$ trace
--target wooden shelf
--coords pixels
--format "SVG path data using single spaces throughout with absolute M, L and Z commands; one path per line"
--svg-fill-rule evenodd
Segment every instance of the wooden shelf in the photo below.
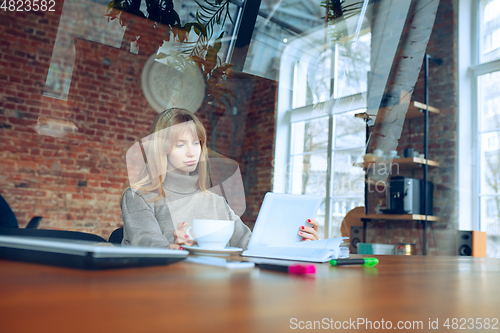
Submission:
M 355 163 L 352 165 L 362 167 L 365 171 L 366 187 L 370 190 L 365 192 L 365 207 L 368 206 L 367 193 L 371 191 L 374 187 L 377 191 L 384 190 L 390 185 L 383 181 L 375 181 L 371 179 L 369 174 L 372 168 L 374 173 L 382 170 L 384 175 L 388 173 L 392 175 L 397 168 L 396 174 L 399 175 L 401 170 L 414 170 L 423 169 L 423 180 L 427 180 L 428 167 L 439 167 L 439 162 L 416 157 L 410 157 L 408 158 L 398 158 L 390 160 Z M 357 216 L 363 221 L 363 240 L 367 240 L 366 236 L 367 222 L 371 220 L 402 221 L 439 221 L 439 217 L 416 214 L 370 214 Z M 439 114 L 440 110 L 429 105 L 415 101 L 411 101 L 406 112 L 405 119 L 419 118 L 424 117 L 424 142 L 426 152 L 429 144 L 427 143 L 428 134 L 427 129 L 428 119 L 425 115 Z M 369 145 L 369 127 L 374 126 L 375 123 L 382 123 L 389 109 L 378 109 L 376 115 L 365 112 L 353 115 L 358 118 L 363 119 L 366 125 L 366 136 L 365 143 Z M 427 223 L 423 223 L 423 242 L 422 254 L 426 256 L 427 240 Z M 376 157 L 365 156 L 365 160 L 376 159 Z M 395 112 L 403 111 L 405 105 L 400 105 L 401 109 Z M 427 90 L 425 99 L 427 100 Z M 429 113 L 424 112 L 428 109 Z M 421 168 L 423 166 L 427 167 Z
M 420 102 L 414 101 L 412 101 L 409 106 L 406 114 L 406 118 L 409 119 L 421 117 L 425 116 L 424 115 L 424 113 L 420 111 L 426 109 L 426 104 Z M 358 113 L 353 116 L 355 117 L 365 119 L 368 117 L 376 117 L 376 115 L 369 115 L 365 112 L 361 113 Z M 429 105 L 429 115 L 435 114 L 439 114 L 440 110 L 437 108 L 433 107 Z
M 408 109 L 407 113 L 406 118 L 414 118 L 423 117 L 424 113 L 419 110 L 425 110 L 426 108 L 426 104 L 415 101 L 412 101 Z M 441 111 L 437 108 L 433 107 L 429 105 L 429 115 L 435 114 L 439 114 L 440 112 Z
M 367 169 L 373 165 L 380 164 L 392 164 L 393 169 L 398 164 L 400 168 L 409 169 L 415 169 L 419 168 L 423 165 L 427 164 L 430 167 L 439 167 L 439 162 L 431 160 L 424 159 L 416 157 L 410 157 L 408 158 L 402 158 L 390 160 L 385 160 L 374 162 L 365 162 L 356 164 L 356 166 L 360 166 Z
M 377 188 L 385 188 L 387 186 L 386 182 L 380 181 L 376 181 L 368 178 L 367 183 L 369 186 Z
M 421 221 L 426 219 L 426 215 L 414 214 L 367 214 L 369 215 L 364 215 L 360 216 L 361 219 L 384 220 L 395 220 L 416 221 Z M 430 216 L 431 215 L 427 216 L 427 221 L 439 221 L 439 217 L 435 216 Z
M 431 167 L 439 167 L 439 162 L 416 157 L 410 157 L 408 158 L 404 158 L 398 159 L 393 161 L 393 166 L 396 162 L 397 163 L 404 166 L 408 168 L 418 168 L 422 165 L 426 164 Z

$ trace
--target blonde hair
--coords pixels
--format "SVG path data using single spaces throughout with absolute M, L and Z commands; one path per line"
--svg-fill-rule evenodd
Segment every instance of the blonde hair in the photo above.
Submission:
M 164 111 L 158 115 L 152 123 L 151 134 L 145 142 L 149 142 L 147 146 L 143 146 L 143 142 L 139 141 L 145 164 L 141 169 L 141 176 L 138 181 L 130 185 L 134 189 L 142 192 L 157 193 L 158 197 L 152 201 L 158 201 L 165 196 L 163 185 L 166 176 L 168 163 L 167 156 L 172 150 L 179 137 L 189 132 L 193 137 L 197 136 L 200 141 L 201 147 L 201 155 L 195 172 L 199 174 L 198 186 L 201 191 L 206 192 L 209 179 L 207 175 L 207 150 L 206 146 L 207 138 L 205 129 L 199 119 L 192 113 L 184 109 L 176 108 L 172 108 Z

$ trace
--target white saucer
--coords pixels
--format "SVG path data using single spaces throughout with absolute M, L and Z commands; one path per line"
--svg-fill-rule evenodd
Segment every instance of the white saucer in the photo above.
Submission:
M 223 255 L 228 256 L 234 254 L 238 254 L 242 252 L 244 250 L 241 248 L 231 247 L 227 247 L 223 249 L 217 249 L 203 248 L 197 245 L 190 246 L 182 245 L 181 245 L 183 248 L 194 254 L 202 254 L 219 255 Z

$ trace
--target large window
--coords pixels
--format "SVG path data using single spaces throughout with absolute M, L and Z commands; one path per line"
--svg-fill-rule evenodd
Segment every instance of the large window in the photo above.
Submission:
M 291 123 L 291 141 L 290 164 L 288 182 L 289 193 L 296 194 L 319 195 L 326 199 L 321 207 L 317 218 L 321 226 L 320 233 L 324 233 L 325 218 L 327 202 L 329 199 L 331 220 L 331 237 L 340 237 L 340 223 L 347 212 L 356 207 L 364 205 L 364 174 L 361 168 L 353 167 L 354 162 L 362 155 L 365 148 L 365 130 L 363 121 L 354 117 L 355 110 L 332 115 L 332 129 L 329 134 L 329 117 L 319 117 L 314 119 L 302 120 Z M 332 137 L 332 150 L 328 155 L 328 146 L 329 136 Z M 327 177 L 330 163 L 331 177 Z M 327 185 L 330 184 L 331 191 L 327 193 Z
M 478 217 L 479 222 L 478 229 L 488 232 L 488 256 L 500 256 L 500 245 L 498 240 L 500 221 L 500 93 L 500 0 L 481 0 L 478 5 L 477 16 L 478 28 L 473 40 L 476 45 L 477 54 L 472 55 L 473 63 L 471 68 L 474 91 L 472 101 L 473 114 L 475 115 L 472 132 L 475 145 L 474 149 L 477 153 L 477 167 L 474 171 L 473 182 L 474 193 L 479 193 L 475 200 L 477 203 L 474 215 Z
M 320 224 L 320 235 L 326 237 L 340 237 L 340 223 L 347 212 L 356 207 L 364 205 L 364 174 L 362 168 L 352 166 L 364 152 L 366 135 L 364 120 L 354 117 L 355 112 L 363 112 L 366 108 L 367 74 L 370 67 L 370 48 L 371 34 L 365 30 L 360 36 L 343 42 L 323 43 L 310 43 L 317 38 L 323 41 L 321 33 L 310 35 L 290 43 L 282 59 L 281 75 L 285 75 L 284 65 L 289 65 L 290 90 L 281 90 L 287 97 L 281 106 L 287 101 L 286 118 L 288 148 L 286 156 L 286 176 L 283 180 L 283 191 L 288 193 L 323 196 L 324 200 L 317 217 Z M 310 45 L 317 45 L 317 48 L 303 48 L 301 42 Z M 288 50 L 294 55 L 289 57 Z M 275 182 L 280 180 L 275 177 Z

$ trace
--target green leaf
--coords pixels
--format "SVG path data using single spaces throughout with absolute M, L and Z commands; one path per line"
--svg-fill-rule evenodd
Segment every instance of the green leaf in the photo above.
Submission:
M 230 0 L 215 0 L 212 2 L 209 0 L 195 0 L 196 4 L 200 7 L 196 14 L 196 18 L 199 23 L 205 27 L 206 31 L 206 37 L 211 38 L 213 30 L 215 25 L 223 25 L 228 17 L 232 23 L 232 18 L 230 14 L 229 9 Z
M 113 0 L 109 2 L 107 6 L 107 13 L 112 7 L 113 9 L 114 4 L 114 0 Z
M 159 60 L 164 59 L 168 57 L 168 55 L 162 52 L 161 52 L 154 58 Z

